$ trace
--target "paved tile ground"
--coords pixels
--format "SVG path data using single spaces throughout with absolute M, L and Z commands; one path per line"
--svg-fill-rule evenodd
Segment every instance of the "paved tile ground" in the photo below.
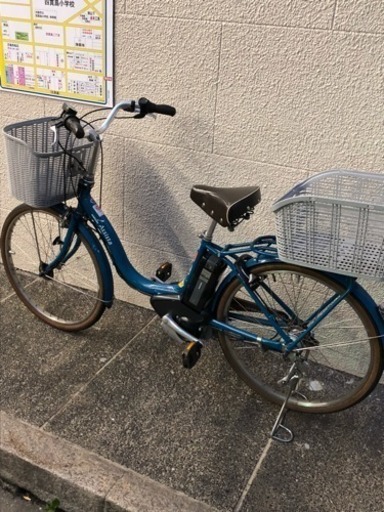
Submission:
M 114 305 L 94 327 L 80 334 L 66 334 L 48 327 L 33 317 L 10 291 L 0 267 L 1 370 L 0 375 L 0 408 L 7 412 L 162 483 L 224 511 L 249 512 L 320 512 L 382 512 L 384 500 L 384 459 L 383 432 L 384 390 L 382 385 L 363 403 L 346 412 L 325 416 L 307 416 L 290 413 L 286 420 L 295 432 L 295 441 L 285 445 L 270 441 L 269 433 L 277 413 L 277 407 L 263 401 L 243 384 L 228 366 L 216 342 L 212 342 L 205 350 L 197 366 L 189 372 L 181 367 L 181 348 L 162 332 L 157 318 L 149 311 L 116 301 Z
M 43 507 L 34 503 L 31 503 L 24 500 L 21 497 L 12 495 L 11 493 L 4 491 L 0 488 L 0 512 L 39 512 L 43 511 Z
M 40 512 L 44 511 L 45 506 L 36 500 L 27 493 L 20 492 L 17 490 L 5 484 L 0 480 L 0 512 Z

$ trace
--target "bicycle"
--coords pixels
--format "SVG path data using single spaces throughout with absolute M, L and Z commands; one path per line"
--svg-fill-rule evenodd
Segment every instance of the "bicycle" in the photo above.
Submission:
M 51 326 L 66 331 L 77 331 L 91 327 L 112 304 L 114 297 L 112 270 L 106 252 L 121 278 L 131 287 L 147 295 L 167 334 L 185 346 L 182 357 L 184 367 L 192 368 L 199 359 L 204 344 L 216 333 L 225 356 L 232 367 L 251 389 L 281 407 L 270 436 L 285 443 L 293 439 L 293 433 L 283 422 L 287 410 L 314 413 L 329 413 L 343 410 L 363 400 L 379 383 L 384 367 L 384 323 L 378 306 L 357 281 L 358 275 L 383 274 L 383 252 L 363 254 L 363 249 L 370 246 L 366 238 L 351 252 L 340 248 L 347 238 L 341 234 L 340 220 L 345 209 L 351 218 L 346 224 L 356 224 L 356 213 L 351 217 L 351 201 L 341 205 L 337 195 L 330 199 L 329 192 L 318 192 L 315 200 L 306 193 L 314 183 L 329 189 L 330 178 L 339 180 L 336 189 L 340 192 L 343 179 L 373 181 L 370 197 L 377 188 L 377 175 L 342 172 L 333 172 L 305 180 L 273 206 L 281 219 L 278 236 L 261 236 L 252 241 L 221 246 L 212 241 L 217 226 L 234 230 L 239 223 L 250 218 L 261 198 L 259 186 L 224 188 L 197 185 L 191 189 L 191 199 L 210 217 L 208 229 L 202 234 L 196 257 L 182 282 L 169 282 L 172 270 L 169 262 L 160 266 L 155 277 L 144 277 L 133 267 L 112 225 L 91 194 L 95 179 L 95 165 L 101 144 L 101 137 L 121 110 L 141 119 L 150 114 L 176 115 L 175 109 L 167 105 L 158 105 L 142 98 L 119 103 L 111 111 L 99 128 L 77 116 L 77 112 L 65 105 L 60 117 L 18 123 L 5 128 L 11 189 L 13 195 L 25 203 L 15 208 L 5 220 L 1 235 L 1 255 L 6 274 L 17 295 L 32 313 Z M 324 217 L 332 226 L 339 221 L 335 236 L 322 234 L 317 242 L 307 235 L 318 219 L 324 224 Z M 368 224 L 358 201 L 360 236 Z M 374 213 L 380 215 L 380 208 L 375 206 Z

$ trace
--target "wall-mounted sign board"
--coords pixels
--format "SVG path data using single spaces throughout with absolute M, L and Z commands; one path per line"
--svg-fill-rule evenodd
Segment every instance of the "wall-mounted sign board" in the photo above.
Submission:
M 110 106 L 113 104 L 113 0 L 0 0 L 0 67 L 1 90 L 15 91 Z

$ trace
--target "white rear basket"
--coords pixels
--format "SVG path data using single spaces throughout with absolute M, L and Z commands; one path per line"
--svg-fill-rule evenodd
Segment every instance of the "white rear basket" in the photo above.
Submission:
M 319 173 L 297 185 L 273 205 L 276 224 L 278 253 L 281 260 L 317 269 L 358 277 L 384 278 L 384 175 L 342 170 Z

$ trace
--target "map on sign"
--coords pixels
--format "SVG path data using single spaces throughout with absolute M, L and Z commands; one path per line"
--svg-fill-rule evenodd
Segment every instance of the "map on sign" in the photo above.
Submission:
M 0 38 L 0 77 L 2 89 L 23 92 L 54 96 L 73 100 L 103 104 L 111 106 L 113 101 L 113 0 L 0 0 L 0 21 L 1 25 Z

